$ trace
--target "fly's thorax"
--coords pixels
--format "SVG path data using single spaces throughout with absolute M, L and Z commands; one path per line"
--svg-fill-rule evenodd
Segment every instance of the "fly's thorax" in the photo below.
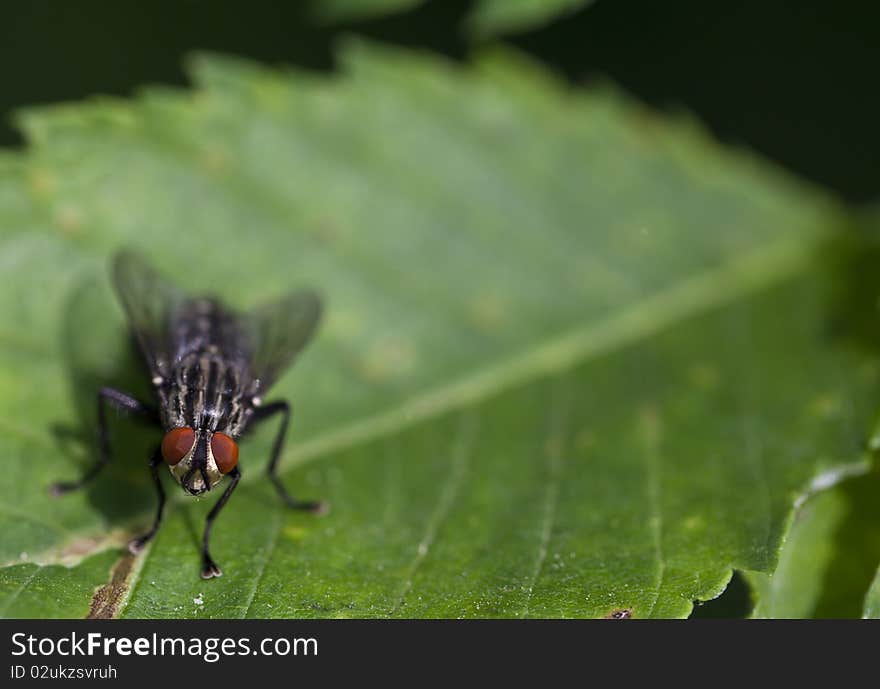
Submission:
M 244 432 L 252 413 L 251 395 L 243 377 L 240 362 L 227 360 L 212 348 L 204 351 L 194 352 L 182 358 L 175 369 L 173 376 L 157 388 L 160 401 L 160 414 L 167 429 L 185 426 L 222 432 L 235 438 Z

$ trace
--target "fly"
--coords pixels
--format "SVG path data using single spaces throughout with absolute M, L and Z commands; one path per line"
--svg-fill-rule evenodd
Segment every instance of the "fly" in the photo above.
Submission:
M 190 297 L 164 279 L 137 253 L 123 250 L 112 262 L 112 280 L 148 369 L 155 394 L 155 404 L 146 403 L 121 390 L 102 387 L 97 396 L 99 442 L 97 462 L 77 481 L 55 483 L 51 489 L 56 496 L 84 487 L 110 462 L 106 409 L 110 406 L 158 425 L 165 434 L 150 457 L 149 466 L 159 503 L 151 529 L 128 544 L 129 550 L 136 555 L 155 536 L 162 519 L 165 496 L 158 469 L 163 462 L 187 495 L 198 496 L 207 493 L 228 476 L 228 483 L 206 519 L 201 548 L 202 562 L 201 576 L 206 579 L 223 575 L 210 553 L 209 542 L 212 525 L 240 481 L 238 438 L 258 423 L 276 415 L 282 417 L 268 463 L 268 476 L 287 508 L 317 512 L 324 511 L 324 502 L 296 500 L 288 493 L 276 472 L 292 409 L 286 400 L 262 401 L 266 393 L 312 337 L 321 317 L 321 300 L 311 290 L 298 290 L 247 313 L 235 312 L 213 297 Z

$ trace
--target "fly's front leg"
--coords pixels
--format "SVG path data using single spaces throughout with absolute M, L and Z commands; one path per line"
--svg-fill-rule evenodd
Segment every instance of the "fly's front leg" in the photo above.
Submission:
M 206 579 L 222 576 L 222 571 L 210 556 L 209 545 L 210 534 L 214 521 L 234 490 L 240 480 L 241 474 L 239 469 L 236 467 L 228 474 L 231 481 L 220 498 L 207 516 L 205 528 L 203 536 L 202 553 L 203 564 L 201 574 L 202 578 Z
M 136 398 L 122 391 L 112 388 L 102 388 L 99 392 L 97 398 L 99 454 L 96 462 L 78 481 L 53 483 L 50 489 L 52 494 L 57 496 L 86 486 L 110 462 L 110 453 L 106 413 L 107 403 L 119 410 L 131 413 L 150 420 L 158 421 L 158 414 L 154 408 L 141 402 Z
M 141 537 L 131 540 L 128 545 L 129 551 L 133 554 L 138 554 L 143 548 L 155 535 L 161 522 L 166 496 L 158 472 L 158 467 L 162 462 L 161 449 L 157 447 L 152 456 L 149 464 L 151 473 L 159 500 L 157 511 L 151 529 Z
M 282 422 L 274 443 L 268 469 L 268 475 L 286 506 L 292 509 L 304 510 L 319 513 L 325 513 L 329 505 L 324 501 L 308 501 L 296 500 L 288 493 L 277 474 L 277 467 L 287 430 L 291 413 L 290 405 L 284 400 L 269 403 L 265 406 L 254 408 L 254 422 L 264 420 L 278 413 L 282 414 Z

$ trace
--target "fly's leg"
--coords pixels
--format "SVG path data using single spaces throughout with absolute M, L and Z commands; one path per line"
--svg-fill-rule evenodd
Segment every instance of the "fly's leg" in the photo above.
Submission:
M 288 493 L 277 474 L 277 468 L 291 413 L 290 405 L 284 400 L 273 402 L 261 407 L 257 407 L 254 411 L 254 421 L 264 420 L 278 413 L 282 414 L 282 422 L 274 443 L 268 469 L 268 476 L 276 488 L 282 500 L 288 508 L 309 511 L 316 513 L 325 513 L 329 505 L 324 501 L 309 501 L 297 500 Z
M 225 491 L 209 513 L 206 519 L 205 529 L 203 534 L 202 555 L 203 564 L 201 574 L 202 578 L 206 579 L 222 576 L 222 571 L 210 556 L 209 547 L 209 540 L 212 527 L 214 521 L 234 490 L 240 480 L 241 474 L 239 469 L 236 467 L 228 474 L 231 480 Z
M 106 413 L 106 408 L 108 404 L 119 410 L 131 413 L 150 420 L 159 420 L 155 409 L 143 403 L 136 398 L 122 391 L 112 388 L 103 388 L 99 392 L 97 398 L 99 452 L 98 460 L 78 481 L 53 483 L 50 489 L 53 495 L 59 495 L 82 488 L 95 478 L 110 461 L 110 453 Z
M 157 511 L 151 529 L 145 534 L 138 538 L 131 540 L 128 544 L 129 551 L 133 554 L 138 554 L 143 548 L 155 535 L 161 522 L 166 498 L 165 494 L 158 471 L 158 468 L 162 461 L 160 447 L 154 451 L 149 464 L 151 473 L 159 500 Z

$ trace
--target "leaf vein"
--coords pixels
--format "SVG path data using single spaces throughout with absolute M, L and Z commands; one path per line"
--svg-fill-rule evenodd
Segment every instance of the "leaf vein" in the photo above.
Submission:
M 410 565 L 405 571 L 402 585 L 389 616 L 397 615 L 404 604 L 406 597 L 412 591 L 413 578 L 434 542 L 443 524 L 450 514 L 466 474 L 470 456 L 477 437 L 477 423 L 474 413 L 462 413 L 457 434 L 451 455 L 449 476 L 440 493 L 436 506 L 427 523 L 423 534 L 417 546 L 415 555 Z
M 564 446 L 567 432 L 572 401 L 572 396 L 569 384 L 560 383 L 550 410 L 546 451 L 548 478 L 538 550 L 535 564 L 532 569 L 526 591 L 526 599 L 519 617 L 526 617 L 529 611 L 533 590 L 543 571 L 556 518 L 562 474 L 564 469 Z
M 32 582 L 42 568 L 36 565 L 34 570 L 18 589 L 7 598 L 5 603 L 0 611 L 0 616 L 5 616 L 12 604 L 20 595 Z
M 639 424 L 642 432 L 644 459 L 645 457 L 648 500 L 650 510 L 649 525 L 655 558 L 654 593 L 647 617 L 652 617 L 660 597 L 666 572 L 666 564 L 663 547 L 663 526 L 660 448 L 663 422 L 655 407 L 649 407 L 642 411 Z
M 267 553 L 254 580 L 254 584 L 250 592 L 242 614 L 242 618 L 246 618 L 249 616 L 253 602 L 264 577 L 270 561 L 276 549 L 281 531 L 283 509 L 275 510 L 275 519 L 273 525 L 273 533 L 269 543 L 269 548 Z

